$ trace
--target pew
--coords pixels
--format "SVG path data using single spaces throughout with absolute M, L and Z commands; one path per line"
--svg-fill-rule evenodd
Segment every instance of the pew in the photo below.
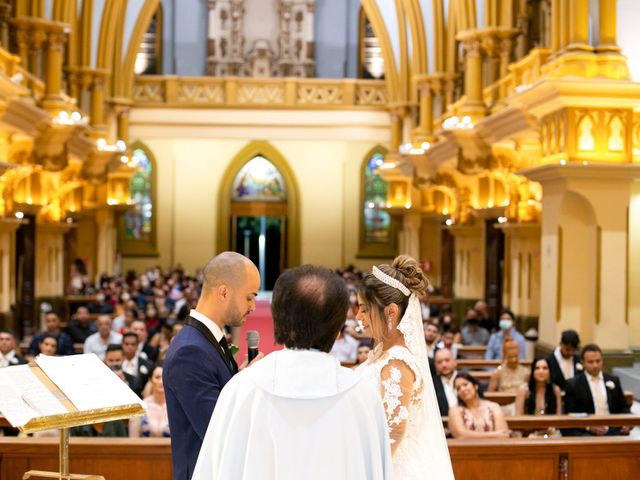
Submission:
M 516 393 L 498 392 L 485 392 L 484 395 L 485 399 L 492 401 L 501 405 L 506 405 L 515 402 L 516 397 Z M 634 399 L 633 392 L 629 391 L 624 391 L 624 396 L 628 406 L 632 406 Z
M 624 437 L 594 438 L 587 438 L 449 440 L 448 445 L 456 478 L 468 480 L 493 480 L 497 478 L 507 478 L 511 480 L 550 479 L 556 480 L 597 478 L 623 480 L 637 479 L 637 473 L 640 469 L 640 441 Z M 169 439 L 144 439 L 72 438 L 70 448 L 70 469 L 72 473 L 90 473 L 104 475 L 107 480 L 171 480 L 171 460 Z M 10 480 L 22 478 L 24 472 L 31 469 L 57 470 L 58 454 L 57 438 L 18 438 L 0 437 L 0 478 Z
M 457 368 L 460 370 L 468 370 L 495 369 L 502 364 L 502 360 L 491 360 L 476 358 L 465 358 L 457 360 Z M 532 360 L 520 360 L 519 364 L 527 367 L 531 367 Z
M 484 359 L 487 347 L 484 345 L 463 345 L 458 347 L 457 352 L 458 356 L 461 360 L 463 358 Z
M 544 430 L 550 428 L 583 428 L 595 426 L 599 426 L 620 427 L 624 426 L 635 427 L 640 426 L 640 415 L 630 414 L 614 414 L 610 415 L 586 415 L 582 416 L 566 415 L 542 415 L 536 416 L 532 415 L 514 416 L 505 417 L 510 430 Z M 448 417 L 442 417 L 444 427 L 448 427 Z

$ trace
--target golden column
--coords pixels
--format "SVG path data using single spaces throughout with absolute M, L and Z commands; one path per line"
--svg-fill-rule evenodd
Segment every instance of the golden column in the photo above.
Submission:
M 391 123 L 391 152 L 397 152 L 402 142 L 403 129 L 404 109 L 403 107 L 392 107 L 390 111 Z
M 45 84 L 45 97 L 44 102 L 47 107 L 54 107 L 64 103 L 61 95 L 62 81 L 62 73 L 64 50 L 64 45 L 66 41 L 66 25 L 56 25 L 48 32 L 47 37 Z
M 419 95 L 420 102 L 419 113 L 419 124 L 415 134 L 422 139 L 425 139 L 433 134 L 433 97 L 434 93 L 432 87 L 432 81 L 441 79 L 436 75 L 421 75 L 414 77 Z
M 573 51 L 592 51 L 592 47 L 588 45 L 589 37 L 589 0 L 571 0 L 569 3 L 569 44 L 566 50 Z
M 28 70 L 30 69 L 29 61 L 30 59 L 29 55 L 30 35 L 28 29 L 23 25 L 17 23 L 15 24 L 16 32 L 16 40 L 18 48 L 18 53 L 22 61 L 23 67 Z
M 97 129 L 106 130 L 104 106 L 105 96 L 105 85 L 108 72 L 101 70 L 94 70 L 93 72 L 91 86 L 91 110 L 90 121 L 91 125 Z
M 620 50 L 617 44 L 617 38 L 616 34 L 617 24 L 617 0 L 600 0 L 599 9 L 599 43 L 597 49 L 600 51 L 618 51 Z
M 466 99 L 462 108 L 462 114 L 471 116 L 475 120 L 485 115 L 485 108 L 482 95 L 483 84 L 482 77 L 482 60 L 481 37 L 476 30 L 469 30 L 459 33 L 457 38 L 462 42 L 466 54 L 465 61 L 465 89 Z
M 561 5 L 562 0 L 552 0 L 551 7 L 551 48 L 552 52 L 557 52 L 561 47 Z

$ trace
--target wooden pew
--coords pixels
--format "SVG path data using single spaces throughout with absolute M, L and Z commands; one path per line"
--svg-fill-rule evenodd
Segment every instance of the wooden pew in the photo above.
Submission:
M 640 468 L 640 441 L 624 437 L 588 438 L 511 439 L 448 440 L 449 449 L 456 478 L 467 480 L 490 480 L 506 478 L 510 480 L 555 479 L 574 479 L 578 480 L 595 478 L 625 480 L 635 479 Z M 103 475 L 109 480 L 171 480 L 171 460 L 169 439 L 144 439 L 72 438 L 70 449 L 70 469 L 72 473 L 90 473 Z M 51 438 L 18 438 L 0 437 L 0 478 L 10 480 L 22 478 L 23 473 L 29 469 L 58 470 L 58 440 Z M 430 478 L 425 471 L 425 479 Z
M 502 364 L 502 360 L 491 360 L 476 358 L 465 358 L 457 360 L 457 368 L 460 370 L 466 370 L 495 369 Z M 530 368 L 533 360 L 520 360 L 519 364 Z
M 483 345 L 463 345 L 458 347 L 457 352 L 459 359 L 465 358 L 484 359 L 487 347 Z
M 615 414 L 611 415 L 587 415 L 583 416 L 563 415 L 542 415 L 536 416 L 532 415 L 514 416 L 505 417 L 510 430 L 544 430 L 548 428 L 584 428 L 594 426 L 601 426 L 620 427 L 624 426 L 635 427 L 640 426 L 640 415 L 630 414 Z M 448 417 L 442 417 L 444 427 L 448 427 Z
M 515 393 L 499 392 L 485 392 L 484 395 L 486 399 L 497 403 L 500 405 L 506 405 L 515 402 L 516 395 Z M 633 392 L 629 391 L 625 391 L 624 396 L 628 406 L 632 406 L 634 399 Z

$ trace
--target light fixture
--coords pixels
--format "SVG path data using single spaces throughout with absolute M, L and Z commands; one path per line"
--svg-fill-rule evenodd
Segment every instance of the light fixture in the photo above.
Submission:
M 73 223 L 73 218 L 71 217 L 67 217 L 66 219 L 66 223 L 71 224 Z
M 461 118 L 455 116 L 449 117 L 443 121 L 442 126 L 445 130 L 461 129 L 474 129 L 474 124 L 471 117 L 466 115 Z
M 453 221 L 451 218 L 447 218 L 445 221 L 445 224 L 448 226 L 452 226 L 454 222 Z
M 19 219 L 23 219 L 24 217 L 24 213 L 22 211 L 19 211 L 15 212 L 15 217 Z
M 562 166 L 566 165 L 566 160 L 562 159 L 561 161 L 560 159 L 560 165 L 564 165 Z
M 100 151 L 108 152 L 121 153 L 125 152 L 127 147 L 126 143 L 122 140 L 118 140 L 113 144 L 108 144 L 105 138 L 99 138 L 96 142 L 97 149 Z
M 507 223 L 507 218 L 508 217 L 502 216 L 498 218 L 498 223 L 502 224 Z
M 76 125 L 86 125 L 88 122 L 88 117 L 84 116 L 78 111 L 74 111 L 70 113 L 66 111 L 60 111 L 52 120 L 54 124 L 71 126 Z
M 410 209 L 411 207 L 411 202 L 406 202 L 405 205 L 405 209 Z

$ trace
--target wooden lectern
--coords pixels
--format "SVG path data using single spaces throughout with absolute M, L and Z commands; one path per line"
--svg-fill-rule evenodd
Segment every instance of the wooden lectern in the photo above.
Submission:
M 77 402 L 84 408 L 79 409 L 73 401 L 74 395 L 69 395 L 53 381 L 59 378 L 58 374 L 52 375 L 52 367 L 65 367 L 65 365 L 30 364 L 29 366 L 9 367 L 0 371 L 0 389 L 4 382 L 11 381 L 1 376 L 6 373 L 12 373 L 11 369 L 22 368 L 20 376 L 30 377 L 32 387 L 33 379 L 30 371 L 45 388 L 63 406 L 55 405 L 60 413 L 49 415 L 33 416 L 22 424 L 14 411 L 13 419 L 6 409 L 9 403 L 20 408 L 19 402 L 23 401 L 26 408 L 33 412 L 39 412 L 35 403 L 29 396 L 31 390 L 27 388 L 20 391 L 20 385 L 12 384 L 13 393 L 17 393 L 18 397 L 9 398 L 7 394 L 1 398 L 0 408 L 11 424 L 24 433 L 31 433 L 59 428 L 59 472 L 52 472 L 36 470 L 29 470 L 22 476 L 24 480 L 34 478 L 45 478 L 63 480 L 106 480 L 102 475 L 73 474 L 69 473 L 69 429 L 73 427 L 125 419 L 144 414 L 144 408 L 137 396 L 94 355 L 76 355 L 77 362 L 82 363 L 81 357 L 96 357 L 89 360 L 88 366 L 102 365 L 108 372 L 100 372 L 117 390 L 109 401 L 110 407 L 86 408 L 89 395 Z M 132 394 L 118 388 L 122 386 L 113 383 L 114 378 Z M 81 385 L 76 390 L 75 398 L 85 388 Z M 104 398 L 97 400 L 97 404 L 105 404 Z M 71 377 L 67 375 L 66 385 Z

